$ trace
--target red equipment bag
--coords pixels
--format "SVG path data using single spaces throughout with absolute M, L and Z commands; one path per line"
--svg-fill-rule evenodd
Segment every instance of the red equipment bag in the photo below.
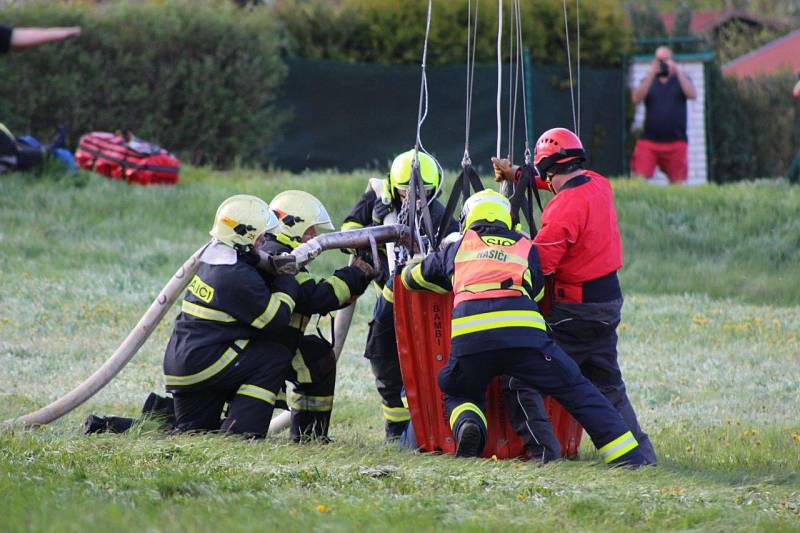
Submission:
M 445 409 L 444 396 L 438 386 L 438 372 L 446 364 L 450 354 L 450 321 L 453 304 L 453 293 L 441 295 L 425 292 L 407 291 L 397 275 L 394 285 L 394 308 L 399 358 L 409 408 L 418 446 L 424 451 L 454 454 L 456 445 Z M 506 412 L 498 378 L 494 378 L 487 391 L 486 414 L 488 425 L 488 439 L 482 458 L 495 456 L 499 459 L 517 458 L 524 454 L 523 442 L 513 429 Z M 545 396 L 545 407 L 564 457 L 575 457 L 582 437 L 582 428 L 556 400 Z
M 180 161 L 167 151 L 154 144 L 143 141 L 130 134 L 127 138 L 110 133 L 100 132 L 92 132 L 82 136 L 75 154 L 78 167 L 94 171 L 111 178 L 120 179 L 143 185 L 159 183 L 164 184 L 175 184 L 179 180 Z

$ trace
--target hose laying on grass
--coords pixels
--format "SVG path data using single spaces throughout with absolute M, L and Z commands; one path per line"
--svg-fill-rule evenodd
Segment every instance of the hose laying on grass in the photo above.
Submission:
M 7 420 L 2 425 L 5 430 L 14 426 L 33 427 L 47 424 L 63 416 L 89 399 L 111 381 L 134 356 L 146 341 L 179 296 L 185 289 L 199 268 L 199 258 L 209 244 L 206 244 L 196 251 L 175 273 L 127 337 L 107 361 L 88 378 L 70 392 L 46 406 L 23 416 Z
M 26 427 L 34 427 L 47 424 L 65 415 L 89 399 L 111 381 L 119 372 L 136 354 L 152 333 L 176 300 L 183 292 L 199 268 L 200 258 L 208 243 L 195 252 L 175 273 L 131 332 L 107 361 L 95 372 L 70 392 L 46 406 L 23 416 L 7 420 L 2 423 L 2 428 L 7 429 L 17 426 Z M 355 230 L 347 232 L 337 232 L 321 235 L 295 248 L 292 253 L 296 258 L 298 266 L 303 266 L 315 258 L 324 250 L 333 249 L 375 247 L 377 243 L 401 240 L 407 237 L 407 229 L 400 225 L 392 225 Z M 260 259 L 259 268 L 270 268 L 269 255 L 259 251 Z

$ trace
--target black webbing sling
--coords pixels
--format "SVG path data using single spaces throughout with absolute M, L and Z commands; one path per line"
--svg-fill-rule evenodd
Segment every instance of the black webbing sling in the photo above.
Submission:
M 455 180 L 442 218 L 439 223 L 436 233 L 436 239 L 434 242 L 434 249 L 438 249 L 443 239 L 446 235 L 444 233 L 461 200 L 462 206 L 473 192 L 478 192 L 485 189 L 478 174 L 471 164 L 464 164 L 460 174 Z
M 521 209 L 528 224 L 531 238 L 535 236 L 538 230 L 536 224 L 533 214 L 533 200 L 535 199 L 541 213 L 543 208 L 536 184 L 537 173 L 533 165 L 529 164 L 525 164 L 520 167 L 520 176 L 513 193 L 509 199 L 511 204 L 512 225 L 516 226 L 520 221 L 520 211 Z

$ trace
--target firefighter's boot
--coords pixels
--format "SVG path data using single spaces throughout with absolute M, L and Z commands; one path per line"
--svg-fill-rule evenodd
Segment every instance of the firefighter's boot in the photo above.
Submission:
M 291 411 L 291 421 L 290 434 L 293 441 L 301 443 L 316 441 L 317 442 L 326 443 L 330 442 L 328 435 L 328 431 L 331 415 L 331 411 L 316 411 L 294 410 Z
M 409 422 L 410 421 L 394 422 L 386 420 L 385 425 L 385 438 L 387 443 L 394 442 L 400 439 L 408 426 Z
M 113 433 L 123 433 L 129 430 L 135 421 L 135 419 L 131 418 L 108 416 L 110 417 L 103 417 L 95 415 L 89 415 L 85 420 L 83 426 L 83 433 L 86 435 L 91 434 L 108 432 Z
M 176 421 L 174 407 L 174 399 L 171 397 L 163 397 L 155 393 L 151 392 L 146 399 L 142 408 L 142 416 L 148 416 L 155 417 L 162 421 L 162 426 L 168 430 L 174 428 Z
M 485 436 L 480 425 L 470 420 L 466 420 L 458 426 L 457 437 L 456 457 L 479 457 L 485 446 Z

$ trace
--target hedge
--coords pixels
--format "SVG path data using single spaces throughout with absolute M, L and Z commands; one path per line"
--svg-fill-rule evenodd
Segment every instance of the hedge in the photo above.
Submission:
M 31 133 L 47 141 L 58 123 L 66 124 L 73 145 L 81 133 L 94 130 L 130 129 L 141 137 L 157 142 L 194 164 L 228 165 L 238 158 L 246 161 L 261 159 L 260 150 L 274 142 L 284 118 L 273 102 L 285 74 L 271 14 L 265 9 L 240 10 L 230 1 L 182 0 L 176 1 L 113 2 L 101 4 L 58 2 L 28 2 L 3 8 L 2 23 L 15 26 L 81 25 L 82 37 L 0 57 L 0 119 L 17 133 Z
M 427 0 L 275 0 L 270 7 L 279 21 L 286 48 L 291 55 L 307 59 L 333 59 L 351 62 L 394 63 L 420 63 L 425 31 Z M 630 43 L 630 32 L 621 3 L 615 0 L 588 0 L 581 3 L 581 59 L 585 64 L 597 66 L 619 65 Z M 534 62 L 550 64 L 565 64 L 567 60 L 562 0 L 521 1 L 523 36 Z M 429 54 L 430 64 L 451 64 L 464 63 L 466 56 L 467 1 L 463 0 L 433 1 Z M 476 54 L 478 62 L 495 62 L 497 26 L 497 0 L 478 0 L 479 20 Z M 571 43 L 574 55 L 576 43 L 575 2 L 568 2 Z M 504 12 L 504 48 L 508 50 L 510 2 L 506 2 Z
M 724 182 L 761 177 L 771 177 L 784 175 L 791 159 L 800 147 L 800 139 L 795 133 L 796 112 L 791 96 L 792 87 L 796 80 L 789 71 L 777 75 L 743 79 L 727 78 L 722 75 L 718 64 L 712 64 L 709 69 L 708 92 L 710 164 L 714 181 Z

